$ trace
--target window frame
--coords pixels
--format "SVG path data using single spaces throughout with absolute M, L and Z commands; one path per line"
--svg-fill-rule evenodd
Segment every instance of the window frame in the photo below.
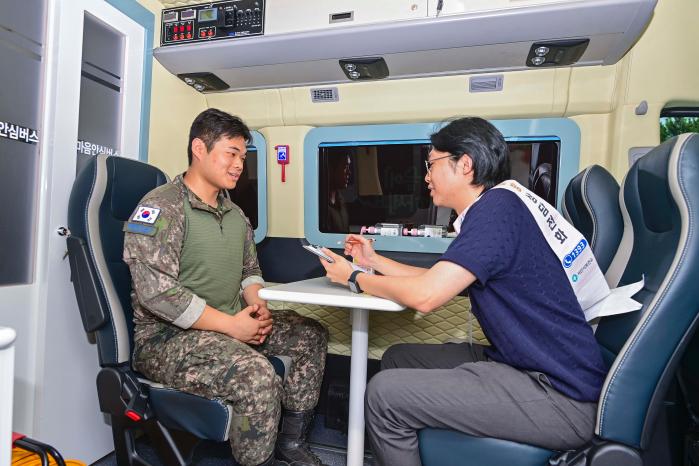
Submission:
M 660 118 L 674 117 L 678 117 L 680 118 L 685 117 L 689 117 L 694 118 L 699 117 L 699 107 L 669 107 L 661 110 Z
M 267 218 L 268 214 L 267 207 L 267 145 L 264 137 L 259 131 L 251 130 L 252 140 L 250 146 L 254 146 L 257 152 L 257 173 L 258 179 L 257 194 L 258 224 L 254 231 L 254 239 L 256 244 L 259 244 L 262 240 L 266 238 L 268 225 Z
M 341 126 L 313 128 L 307 134 L 304 141 L 304 232 L 309 242 L 331 248 L 338 248 L 343 242 L 345 234 L 319 232 L 319 148 L 323 145 L 360 145 L 358 144 L 404 141 L 429 141 L 429 136 L 443 125 L 439 121 L 430 123 Z M 563 194 L 568 183 L 578 172 L 580 156 L 580 129 L 574 121 L 566 118 L 543 118 L 539 119 L 494 120 L 489 121 L 503 134 L 509 143 L 535 139 L 556 138 L 560 143 L 557 191 L 556 196 L 558 206 L 562 205 Z M 376 250 L 427 253 L 443 253 L 451 242 L 453 238 L 390 237 L 374 235 Z

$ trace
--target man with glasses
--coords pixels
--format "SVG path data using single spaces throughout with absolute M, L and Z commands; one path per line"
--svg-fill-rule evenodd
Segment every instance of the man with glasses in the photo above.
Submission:
M 352 284 L 351 289 L 394 300 L 425 314 L 437 309 L 468 287 L 472 308 L 492 346 L 486 347 L 469 343 L 432 345 L 404 344 L 391 347 L 382 358 L 382 371 L 371 380 L 366 393 L 366 423 L 373 451 L 379 465 L 419 466 L 418 430 L 429 427 L 451 429 L 475 436 L 499 438 L 559 450 L 578 448 L 592 438 L 596 415 L 596 404 L 606 372 L 600 351 L 562 266 L 524 203 L 511 190 L 494 188 L 510 176 L 507 144 L 497 129 L 481 118 L 462 118 L 451 122 L 432 135 L 425 180 L 435 205 L 449 207 L 460 213 L 454 225 L 458 235 L 435 265 L 428 269 L 405 265 L 377 254 L 368 240 L 360 235 L 348 235 L 344 250 L 359 263 L 381 273 L 375 275 L 354 271 L 347 260 L 324 249 L 336 262 L 320 261 L 332 282 Z

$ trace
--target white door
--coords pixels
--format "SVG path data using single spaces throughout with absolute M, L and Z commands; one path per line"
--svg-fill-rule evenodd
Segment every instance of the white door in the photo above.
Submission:
M 44 117 L 42 122 L 40 183 L 34 295 L 28 317 L 33 334 L 34 353 L 20 356 L 35 367 L 31 406 L 15 406 L 20 418 L 28 412 L 31 419 L 31 435 L 58 448 L 63 455 L 91 463 L 113 450 L 111 432 L 99 410 L 95 387 L 98 362 L 96 347 L 90 343 L 82 327 L 70 278 L 68 261 L 64 259 L 66 240 L 57 234 L 57 229 L 66 224 L 69 195 L 75 176 L 79 158 L 76 148 L 84 155 L 95 150 L 112 151 L 124 156 L 138 158 L 139 151 L 145 34 L 144 28 L 104 0 L 48 0 L 44 97 Z M 106 114 L 106 124 L 93 125 L 94 138 L 86 128 Z M 99 94 L 98 85 L 106 86 L 111 92 Z M 106 126 L 111 127 L 111 134 L 99 134 Z

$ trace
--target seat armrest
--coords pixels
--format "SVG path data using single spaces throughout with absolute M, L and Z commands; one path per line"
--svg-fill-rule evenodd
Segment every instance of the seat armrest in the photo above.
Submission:
M 547 466 L 642 466 L 643 462 L 640 453 L 635 449 L 619 443 L 605 441 L 596 437 L 585 445 L 576 450 L 564 452 L 550 459 Z
M 84 329 L 88 333 L 96 331 L 104 325 L 109 320 L 105 301 L 97 292 L 101 287 L 86 243 L 82 238 L 71 236 L 67 238 L 68 255 L 71 273 L 71 280 L 73 284 Z
M 104 367 L 97 375 L 97 385 L 100 408 L 103 413 L 115 416 L 125 416 L 134 421 L 149 420 L 152 416 L 148 400 L 149 394 L 149 386 L 140 382 L 134 372 L 126 367 Z

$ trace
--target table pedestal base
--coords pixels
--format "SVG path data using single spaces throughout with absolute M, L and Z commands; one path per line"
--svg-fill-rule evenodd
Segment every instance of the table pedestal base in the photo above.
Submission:
M 347 466 L 362 466 L 364 455 L 364 397 L 366 386 L 368 351 L 368 310 L 354 308 L 352 312 L 351 368 L 350 379 L 350 388 L 347 455 Z

